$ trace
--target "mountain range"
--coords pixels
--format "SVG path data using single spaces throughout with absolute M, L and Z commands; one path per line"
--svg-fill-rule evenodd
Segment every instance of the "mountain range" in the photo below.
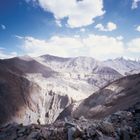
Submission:
M 14 122 L 18 123 L 22 123 L 26 125 L 33 123 L 49 124 L 55 122 L 57 118 L 63 119 L 68 116 L 76 118 L 83 116 L 87 118 L 102 118 L 113 113 L 118 110 L 125 109 L 137 102 L 139 102 L 140 90 L 140 75 L 138 74 L 140 71 L 140 61 L 127 60 L 123 58 L 118 58 L 110 60 L 102 61 L 95 60 L 94 58 L 89 57 L 85 57 L 65 58 L 49 55 L 44 55 L 39 57 L 34 58 L 27 56 L 17 57 L 9 59 L 0 60 L 0 125 Z

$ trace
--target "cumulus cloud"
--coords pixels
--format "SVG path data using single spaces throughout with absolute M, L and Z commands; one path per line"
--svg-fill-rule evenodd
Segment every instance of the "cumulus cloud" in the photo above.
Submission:
M 128 43 L 128 50 L 135 53 L 140 53 L 140 38 L 136 38 L 132 40 Z
M 124 38 L 123 36 L 117 36 L 116 39 L 121 40 L 125 39 Z
M 6 26 L 2 24 L 1 25 L 1 29 L 4 30 L 6 29 Z
M 87 30 L 85 28 L 81 28 L 80 30 L 81 32 L 85 32 Z
M 98 24 L 94 27 L 100 31 L 112 31 L 117 29 L 117 25 L 116 24 L 112 22 L 108 22 L 106 26 L 106 27 L 101 24 Z
M 136 30 L 140 32 L 140 25 L 136 27 Z
M 67 56 L 74 56 L 74 51 L 75 53 L 78 48 L 82 48 L 83 46 L 79 38 L 73 37 L 64 37 L 54 36 L 47 40 L 43 40 L 37 39 L 29 36 L 27 37 L 22 38 L 24 39 L 24 43 L 23 48 L 28 54 L 29 55 L 34 56 L 38 56 L 44 54 L 49 54 L 62 56 L 66 57 Z
M 67 18 L 67 22 L 68 26 L 72 28 L 86 26 L 91 24 L 94 23 L 94 19 L 99 16 L 101 16 L 106 12 L 103 9 L 103 0 L 69 0 L 70 1 L 64 0 L 59 0 L 59 3 L 58 0 L 27 0 L 29 1 L 38 2 L 39 6 L 45 10 L 45 11 L 49 11 L 49 12 L 53 13 L 56 20 L 59 21 L 62 19 Z
M 132 5 L 132 7 L 130 8 L 134 9 L 138 8 L 138 4 L 140 1 L 140 0 L 133 0 Z
M 82 38 L 73 36 L 74 37 L 68 37 L 54 36 L 47 40 L 42 40 L 28 36 L 29 37 L 25 37 L 21 38 L 24 40 L 23 48 L 29 56 L 37 56 L 45 54 L 49 54 L 66 57 L 85 56 L 90 56 L 98 59 L 102 59 L 114 57 L 122 56 L 122 55 L 124 51 L 124 43 L 120 40 L 114 37 L 103 36 L 99 35 L 91 34 L 86 37 Z
M 123 54 L 124 50 L 124 43 L 122 41 L 118 40 L 117 39 L 117 38 L 105 36 L 95 35 L 89 35 L 89 37 L 84 39 L 84 42 L 87 47 L 88 47 L 89 51 L 89 56 L 96 57 L 94 58 L 99 58 L 103 59 L 108 57 L 106 56 L 113 57 L 113 55 L 117 57 L 117 56 L 121 56 Z

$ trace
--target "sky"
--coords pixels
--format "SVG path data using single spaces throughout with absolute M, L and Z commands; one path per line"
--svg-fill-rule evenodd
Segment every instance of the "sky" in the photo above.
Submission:
M 64 57 L 69 57 L 86 56 L 95 58 L 101 60 L 109 59 L 113 59 L 119 57 L 123 57 L 131 59 L 140 59 L 140 0 L 67 0 L 4 0 L 0 0 L 0 58 L 7 58 L 24 55 L 29 55 L 35 57 L 46 54 L 49 54 Z

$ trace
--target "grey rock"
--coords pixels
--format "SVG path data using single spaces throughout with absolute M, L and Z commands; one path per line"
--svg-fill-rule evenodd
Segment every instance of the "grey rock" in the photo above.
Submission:
M 114 135 L 115 133 L 115 132 L 114 128 L 112 124 L 108 122 L 102 122 L 99 127 L 100 127 L 101 130 L 104 134 L 111 135 L 109 134 Z
M 39 132 L 31 132 L 28 136 L 27 138 L 30 139 L 35 139 L 37 137 L 38 133 Z

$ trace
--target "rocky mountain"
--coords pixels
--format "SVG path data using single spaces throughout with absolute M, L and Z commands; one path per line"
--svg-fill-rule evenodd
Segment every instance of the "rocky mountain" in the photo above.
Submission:
M 117 80 L 102 88 L 98 91 L 93 94 L 87 98 L 81 101 L 75 103 L 66 108 L 60 115 L 58 119 L 59 119 L 71 116 L 74 118 L 79 118 L 82 116 L 83 116 L 88 119 L 100 119 L 104 118 L 109 115 L 118 111 L 126 109 L 130 107 L 138 102 L 140 102 L 140 74 L 134 74 L 136 75 L 127 76 Z
M 81 99 L 85 98 L 90 95 L 93 91 L 97 91 L 99 89 L 112 81 L 121 77 L 123 76 L 118 72 L 112 68 L 109 67 L 105 65 L 101 62 L 89 57 L 85 57 L 67 58 L 62 58 L 54 56 L 46 55 L 45 55 L 36 59 L 38 62 L 58 72 L 59 73 L 59 77 L 61 78 L 59 83 L 64 83 L 65 87 L 67 84 L 65 83 L 68 83 L 68 88 L 70 84 L 74 89 L 80 90 L 79 91 L 75 99 Z M 57 83 L 57 86 L 60 86 L 60 84 Z M 70 91 L 74 93 L 76 92 L 74 91 Z M 81 97 L 78 97 L 80 93 Z M 87 86 L 88 88 L 88 89 L 86 88 Z M 62 91 L 62 86 L 61 89 Z M 85 94 L 86 92 L 86 96 Z
M 41 83 L 34 81 L 36 80 L 31 80 L 30 76 L 31 77 L 39 77 L 37 78 L 44 77 L 47 81 L 47 78 L 55 76 L 58 72 L 55 72 L 49 68 L 39 63 L 33 59 L 29 57 L 22 57 L 20 58 L 16 58 L 4 60 L 0 60 L 0 113 L 0 125 L 11 122 L 16 122 L 25 124 L 36 123 L 38 122 L 43 123 L 50 123 L 54 121 L 58 116 L 61 111 L 68 105 L 72 103 L 72 99 L 65 94 L 61 95 L 58 93 L 53 92 L 49 89 L 47 90 L 41 86 Z
M 0 115 L 0 125 L 11 122 L 14 122 L 26 124 L 35 123 L 48 124 L 53 123 L 64 110 L 74 102 L 76 103 L 75 109 L 82 103 L 81 100 L 94 95 L 90 95 L 95 92 L 94 96 L 105 99 L 105 96 L 111 96 L 111 90 L 108 94 L 104 93 L 101 97 L 99 91 L 105 86 L 117 79 L 119 79 L 124 76 L 116 70 L 104 64 L 104 62 L 98 61 L 92 58 L 87 57 L 65 58 L 58 57 L 49 55 L 45 55 L 37 58 L 32 58 L 28 56 L 17 57 L 10 59 L 0 60 L 0 111 L 2 112 Z M 138 71 L 135 68 L 134 70 L 137 74 Z M 121 87 L 121 83 L 118 86 L 119 89 Z M 80 114 L 75 112 L 75 115 Z
M 120 58 L 112 59 L 104 61 L 103 63 L 107 66 L 112 68 L 116 70 L 120 73 L 125 76 L 126 75 L 134 74 L 139 73 L 140 73 L 140 61 L 132 60 L 128 59 L 124 59 L 123 57 Z

